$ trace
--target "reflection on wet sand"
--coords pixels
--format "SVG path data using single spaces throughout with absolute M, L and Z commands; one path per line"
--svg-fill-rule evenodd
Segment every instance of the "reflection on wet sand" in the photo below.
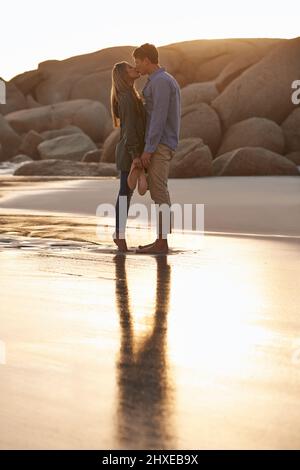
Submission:
M 0 449 L 128 449 L 132 448 L 179 449 L 260 449 L 299 448 L 300 425 L 299 396 L 300 381 L 299 344 L 300 331 L 299 314 L 300 293 L 299 288 L 299 239 L 277 238 L 206 236 L 204 250 L 193 253 L 185 235 L 181 239 L 181 251 L 166 258 L 132 254 L 117 257 L 109 245 L 98 250 L 93 243 L 13 235 L 7 232 L 0 240 L 0 296 L 2 304 L 0 340 L 6 345 L 6 360 L 0 363 Z
M 116 425 L 116 441 L 118 448 L 137 448 L 152 449 L 175 448 L 174 430 L 171 430 L 172 410 L 172 389 L 168 372 L 167 349 L 167 320 L 169 305 L 171 279 L 171 269 L 166 256 L 155 257 L 157 265 L 156 298 L 155 310 L 153 314 L 153 324 L 151 332 L 136 349 L 134 327 L 130 307 L 130 294 L 128 288 L 126 269 L 126 256 L 118 255 L 114 258 L 116 274 L 116 306 L 119 314 L 121 334 L 121 341 L 119 357 L 117 364 L 118 399 Z

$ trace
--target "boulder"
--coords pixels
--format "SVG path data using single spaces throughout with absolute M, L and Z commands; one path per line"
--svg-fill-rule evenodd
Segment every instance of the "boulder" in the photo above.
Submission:
M 0 114 L 0 140 L 2 149 L 1 152 L 1 159 L 2 161 L 10 158 L 15 155 L 21 142 L 21 138 L 11 127 L 5 118 Z
M 294 163 L 298 166 L 300 166 L 300 151 L 294 151 L 296 152 L 292 152 L 285 155 L 285 159 L 286 158 Z
M 71 135 L 79 133 L 83 133 L 83 132 L 79 127 L 70 125 L 71 126 L 67 126 L 60 129 L 51 130 L 42 132 L 41 134 L 44 140 L 50 140 L 54 138 L 62 136 Z
M 287 152 L 300 151 L 300 107 L 295 108 L 291 114 L 286 118 L 282 124 L 282 128 L 285 136 L 286 142 L 286 148 Z
M 37 132 L 33 130 L 30 130 L 22 139 L 22 141 L 20 146 L 18 150 L 21 154 L 24 154 L 29 156 L 33 159 L 39 159 L 40 157 L 38 150 L 38 145 L 44 140 L 42 136 Z
M 19 133 L 25 133 L 32 129 L 40 133 L 47 130 L 59 129 L 69 125 L 74 125 L 82 129 L 93 141 L 103 141 L 110 132 L 112 128 L 111 119 L 105 107 L 100 103 L 95 101 L 84 99 L 61 102 L 56 104 L 18 111 L 5 115 L 7 121 L 14 130 Z
M 220 147 L 218 150 L 217 155 L 221 155 L 232 150 L 243 147 L 262 147 L 280 154 L 284 154 L 285 141 L 282 129 L 278 124 L 265 118 L 253 117 L 234 124 L 226 131 L 222 139 Z
M 240 54 L 227 64 L 216 79 L 215 83 L 216 88 L 220 94 L 233 80 L 234 80 L 238 77 L 246 70 L 251 66 L 259 61 L 264 55 L 265 50 L 261 48 L 257 48 L 248 51 L 247 53 Z
M 226 153 L 214 159 L 212 164 L 213 166 L 213 174 L 216 176 L 253 176 L 276 175 L 299 175 L 297 167 L 295 164 L 286 158 L 276 153 L 266 149 L 258 147 L 244 147 Z
M 4 81 L 6 90 L 6 103 L 4 104 L 0 104 L 0 114 L 5 115 L 11 112 L 26 108 L 27 108 L 27 101 L 25 97 L 22 93 L 17 87 L 14 83 Z
M 33 96 L 29 94 L 27 95 L 26 96 L 27 105 L 26 108 L 33 108 L 40 107 L 40 103 L 39 103 L 32 97 Z
M 119 175 L 119 173 L 117 169 L 115 164 L 109 163 L 99 162 L 101 163 L 97 163 L 98 169 L 98 176 L 114 176 L 118 177 Z
M 46 61 L 39 64 L 39 70 L 46 78 L 35 87 L 35 95 L 38 101 L 43 104 L 51 104 L 70 99 L 89 99 L 103 103 L 109 112 L 110 109 L 111 72 L 114 64 L 122 59 L 133 63 L 132 53 L 135 47 L 131 46 L 121 46 L 108 48 L 87 54 L 76 56 L 60 61 Z M 171 73 L 180 65 L 180 54 L 173 48 L 163 47 L 159 58 Z M 144 78 L 137 81 L 137 88 L 140 89 L 139 84 L 145 82 Z
M 10 162 L 14 163 L 18 163 L 29 162 L 33 161 L 33 160 L 30 156 L 23 154 L 19 154 L 10 159 Z
M 53 159 L 49 160 L 36 161 L 29 163 L 27 163 L 15 170 L 14 175 L 19 176 L 94 176 L 117 176 L 116 168 L 114 164 L 100 163 L 86 163 L 74 161 L 58 160 Z
M 89 99 L 103 103 L 109 113 L 110 105 L 111 71 L 114 64 L 121 60 L 126 60 L 132 63 L 133 46 L 124 46 L 120 47 L 112 47 L 86 54 L 79 55 L 62 60 L 49 60 L 39 63 L 37 70 L 26 72 L 15 77 L 11 80 L 25 96 L 29 94 L 42 105 L 53 104 L 71 99 Z M 233 39 L 205 39 L 175 43 L 159 47 L 159 61 L 177 80 L 181 87 L 193 83 L 205 82 L 217 79 L 225 68 L 231 64 L 238 58 L 247 57 L 254 53 L 263 57 L 266 53 L 287 40 L 283 39 L 250 38 L 244 39 L 235 38 Z M 145 81 L 145 77 L 136 81 L 137 88 L 140 89 Z
M 169 175 L 170 178 L 187 178 L 205 176 L 212 176 L 212 155 L 208 146 L 203 143 L 202 139 L 198 138 L 189 138 L 187 139 L 182 139 L 179 143 L 178 147 L 171 161 Z
M 214 82 L 205 82 L 201 83 L 193 83 L 188 85 L 181 90 L 181 104 L 182 108 L 198 103 L 202 103 L 203 102 L 208 104 L 218 96 L 218 91 L 216 87 Z
M 97 149 L 96 145 L 93 142 L 90 138 L 82 133 L 78 133 L 70 135 L 64 136 L 54 138 L 50 140 L 46 140 L 39 144 L 38 149 L 39 154 L 42 159 L 55 159 L 70 160 L 79 161 L 88 151 Z
M 12 78 L 10 81 L 12 83 L 21 91 L 23 95 L 26 95 L 34 91 L 37 86 L 41 82 L 45 79 L 45 76 L 41 71 L 37 70 L 30 70 L 32 71 L 27 71 Z
M 70 99 L 76 99 L 87 98 L 92 100 L 101 102 L 105 106 L 108 111 L 110 110 L 110 99 L 111 77 L 111 69 L 99 72 L 95 72 L 85 75 L 78 79 L 74 85 L 71 90 Z
M 215 154 L 219 146 L 221 138 L 221 127 L 218 115 L 207 103 L 201 103 L 186 107 L 182 110 L 182 114 L 180 135 L 180 139 L 183 139 L 191 137 L 200 137 L 205 144 L 209 146 L 212 153 Z
M 132 62 L 131 54 L 134 48 L 131 46 L 123 46 L 119 47 L 113 47 L 82 55 L 75 56 L 61 61 L 50 60 L 39 63 L 38 69 L 46 78 L 36 86 L 35 91 L 36 99 L 42 104 L 52 104 L 71 99 L 88 99 L 103 102 L 106 106 L 107 111 L 109 111 L 109 102 L 111 83 L 111 72 L 113 65 L 121 60 L 126 60 Z
M 101 158 L 101 161 L 105 162 L 109 162 L 111 163 L 115 162 L 115 152 L 116 146 L 120 138 L 120 128 L 115 128 L 109 135 L 104 142 L 103 146 L 103 150 Z
M 176 43 L 166 47 L 172 47 L 176 52 L 182 54 L 178 61 L 179 66 L 175 72 L 175 78 L 182 77 L 181 87 L 190 83 L 197 82 L 205 82 L 217 79 L 226 66 L 233 62 L 237 57 L 246 56 L 254 51 L 261 51 L 262 57 L 277 46 L 277 45 L 286 41 L 281 39 L 251 38 L 243 39 L 233 38 L 227 39 L 205 39 Z
M 223 125 L 227 129 L 233 124 L 241 121 L 250 117 L 264 117 L 281 124 L 295 107 L 291 99 L 293 91 L 291 87 L 292 82 L 300 75 L 300 36 L 298 38 L 287 40 L 273 48 L 268 54 L 257 63 L 249 68 L 227 86 L 223 92 L 212 102 L 212 107 L 217 111 Z
M 89 151 L 82 157 L 81 161 L 86 162 L 100 162 L 101 157 L 102 153 L 102 150 L 96 149 L 94 150 Z

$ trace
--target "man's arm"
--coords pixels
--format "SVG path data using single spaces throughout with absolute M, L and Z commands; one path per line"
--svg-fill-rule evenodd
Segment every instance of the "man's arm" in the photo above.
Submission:
M 167 118 L 170 100 L 171 90 L 171 84 L 166 80 L 162 78 L 157 78 L 154 82 L 152 86 L 153 106 L 150 123 L 148 133 L 145 144 L 144 152 L 149 153 L 154 153 L 159 143 L 164 130 Z

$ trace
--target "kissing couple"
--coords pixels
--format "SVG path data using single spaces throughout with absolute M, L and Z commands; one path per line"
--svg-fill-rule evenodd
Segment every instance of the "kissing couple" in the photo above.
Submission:
M 180 110 L 181 98 L 179 85 L 174 77 L 170 74 L 159 64 L 157 48 L 152 44 L 147 43 L 133 50 L 134 66 L 125 61 L 116 63 L 112 69 L 111 111 L 114 127 L 120 127 L 120 138 L 115 150 L 116 165 L 120 175 L 120 186 L 116 204 L 116 221 L 113 239 L 119 251 L 124 252 L 128 251 L 125 235 L 126 223 L 131 199 L 136 186 L 142 196 L 149 189 L 151 198 L 158 208 L 163 204 L 171 207 L 171 203 L 168 188 L 168 178 L 170 162 L 174 155 L 179 141 L 180 123 Z M 167 236 L 171 231 L 171 211 L 169 211 L 168 224 L 163 223 L 160 213 L 156 241 L 147 245 L 139 246 L 136 252 L 154 254 L 165 254 L 169 251 Z M 142 91 L 142 98 L 135 87 L 135 81 L 142 75 L 148 75 L 148 79 Z M 121 202 L 121 195 L 126 202 L 125 206 Z

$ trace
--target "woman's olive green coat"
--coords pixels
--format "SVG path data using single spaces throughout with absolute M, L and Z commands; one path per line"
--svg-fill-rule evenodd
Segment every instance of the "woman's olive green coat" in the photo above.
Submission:
M 131 166 L 132 160 L 137 157 L 140 157 L 144 150 L 145 140 L 146 112 L 142 101 L 136 98 L 131 91 L 128 91 L 119 95 L 118 100 L 118 105 L 120 121 L 120 139 L 116 147 L 116 151 L 115 153 L 117 169 L 121 171 L 129 171 Z

